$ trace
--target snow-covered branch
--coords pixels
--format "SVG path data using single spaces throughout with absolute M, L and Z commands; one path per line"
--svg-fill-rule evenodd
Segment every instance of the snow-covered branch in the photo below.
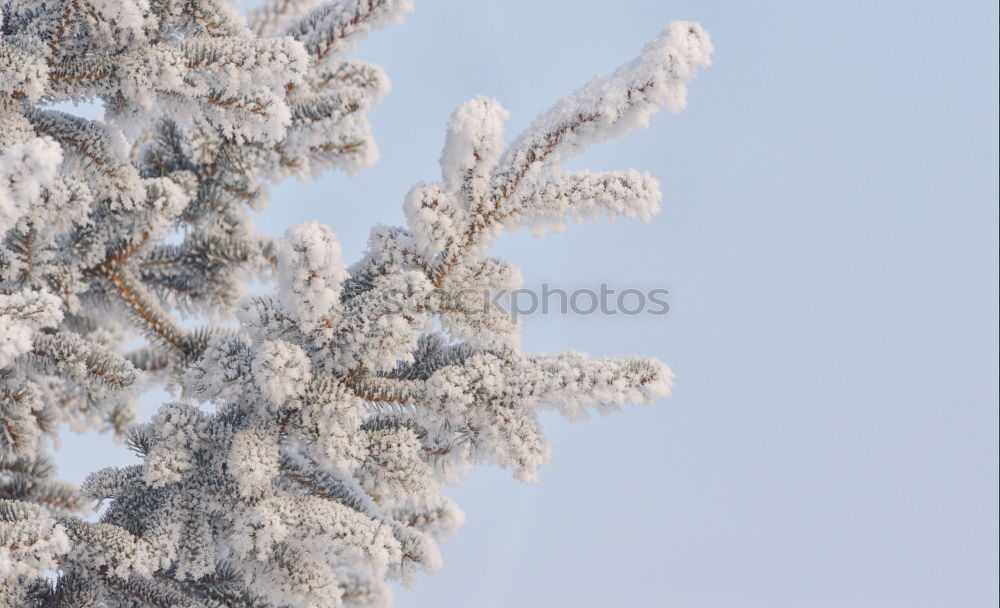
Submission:
M 509 115 L 496 100 L 478 97 L 458 107 L 447 126 L 439 181 L 417 184 L 404 199 L 407 227 L 375 227 L 363 258 L 347 266 L 333 231 L 314 221 L 293 227 L 277 242 L 254 233 L 247 215 L 267 200 L 266 181 L 336 168 L 356 172 L 378 157 L 364 113 L 389 89 L 382 68 L 343 58 L 360 37 L 411 9 L 409 0 L 269 0 L 246 20 L 222 0 L 112 2 L 19 0 L 2 3 L 0 46 L 0 606 L 386 606 L 392 598 L 387 585 L 442 566 L 436 543 L 460 526 L 464 515 L 441 491 L 478 463 L 506 467 L 520 480 L 534 481 L 551 454 L 538 415 L 550 409 L 574 419 L 668 396 L 672 377 L 666 365 L 643 357 L 591 358 L 577 352 L 541 356 L 521 351 L 519 324 L 494 306 L 463 306 L 461 294 L 494 294 L 520 286 L 520 270 L 488 252 L 503 229 L 561 229 L 566 218 L 582 221 L 602 214 L 649 220 L 658 210 L 660 190 L 652 176 L 634 171 L 564 171 L 559 163 L 584 147 L 644 126 L 660 107 L 680 111 L 695 71 L 710 64 L 711 42 L 698 24 L 674 22 L 632 62 L 559 101 L 506 147 L 502 129 Z M 79 490 L 56 480 L 46 451 L 61 422 L 102 427 L 123 436 L 142 464 L 96 471 Z M 171 380 L 183 391 L 146 423 L 133 425 L 135 392 L 144 382 Z M 101 101 L 104 119 L 87 120 L 47 108 L 52 102 Z M 241 298 L 246 278 L 274 274 L 274 294 Z M 98 522 L 84 520 L 78 512 L 97 501 L 103 508 Z M 192 330 L 181 316 L 192 313 L 209 318 L 209 326 Z M 136 334 L 146 343 L 126 355 L 122 352 Z M 237 329 L 214 322 L 232 314 Z

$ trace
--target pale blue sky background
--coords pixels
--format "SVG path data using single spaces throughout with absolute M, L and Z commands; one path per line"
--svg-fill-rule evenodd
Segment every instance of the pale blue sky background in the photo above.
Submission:
M 664 211 L 652 224 L 600 222 L 541 239 L 518 235 L 502 238 L 497 252 L 521 264 L 528 284 L 670 288 L 671 313 L 664 317 L 532 317 L 525 320 L 524 345 L 530 351 L 582 350 L 595 355 L 645 354 L 665 359 L 678 375 L 675 395 L 654 405 L 578 424 L 547 420 L 555 458 L 537 486 L 520 485 L 504 471 L 481 470 L 451 492 L 469 516 L 462 532 L 444 544 L 445 570 L 398 594 L 398 607 L 767 607 L 983 607 L 997 605 L 998 66 L 997 5 L 991 1 L 698 2 L 561 0 L 417 0 L 417 12 L 365 42 L 355 56 L 384 65 L 394 89 L 370 115 L 381 150 L 382 162 L 354 179 L 334 174 L 308 184 L 281 184 L 258 226 L 273 235 L 302 220 L 318 218 L 339 233 L 348 259 L 357 258 L 373 223 L 402 223 L 401 196 L 418 180 L 435 179 L 445 122 L 456 105 L 477 93 L 496 97 L 512 112 L 511 136 L 545 107 L 592 76 L 628 60 L 671 19 L 698 20 L 713 35 L 716 63 L 692 85 L 689 109 L 679 116 L 660 115 L 648 131 L 600 146 L 570 164 L 574 168 L 648 170 L 663 182 Z M 77 480 L 112 457 L 89 438 L 68 440 L 60 456 L 66 476 Z

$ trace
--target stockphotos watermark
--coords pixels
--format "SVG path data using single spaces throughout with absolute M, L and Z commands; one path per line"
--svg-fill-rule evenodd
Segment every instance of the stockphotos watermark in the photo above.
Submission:
M 538 314 L 578 315 L 583 316 L 598 314 L 612 316 L 666 315 L 670 309 L 668 300 L 669 290 L 661 288 L 649 289 L 628 288 L 624 289 L 613 289 L 603 282 L 596 288 L 581 288 L 569 289 L 555 288 L 543 282 L 538 288 L 522 288 L 510 290 L 479 290 L 468 288 L 452 292 L 438 288 L 429 293 L 419 306 L 424 310 L 463 313 L 501 314 L 515 318 Z

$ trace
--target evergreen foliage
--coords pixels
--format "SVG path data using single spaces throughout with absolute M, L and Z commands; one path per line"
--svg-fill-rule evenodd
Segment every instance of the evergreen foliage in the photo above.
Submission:
M 495 100 L 478 97 L 457 108 L 448 125 L 438 181 L 418 184 L 405 197 L 407 227 L 375 227 L 362 260 L 347 266 L 333 232 L 316 221 L 294 226 L 277 242 L 252 232 L 246 212 L 267 202 L 266 182 L 333 169 L 357 172 L 378 158 L 364 112 L 388 90 L 380 67 L 344 58 L 361 36 L 410 10 L 409 0 L 269 0 L 245 18 L 223 0 L 3 0 L 0 45 L 0 606 L 385 606 L 392 600 L 386 581 L 412 582 L 415 573 L 441 567 L 436 542 L 456 529 L 464 516 L 441 491 L 478 463 L 508 467 L 519 480 L 532 481 L 550 456 L 537 413 L 553 409 L 572 419 L 669 394 L 671 373 L 661 362 L 639 357 L 599 360 L 576 353 L 537 355 L 521 351 L 517 321 L 492 307 L 461 305 L 463 293 L 489 294 L 519 286 L 519 269 L 488 254 L 499 233 L 528 226 L 539 232 L 600 214 L 649 219 L 659 210 L 657 181 L 643 172 L 564 172 L 559 163 L 587 146 L 643 127 L 660 108 L 679 112 L 696 69 L 709 65 L 711 43 L 698 24 L 674 22 L 632 62 L 559 101 L 507 146 L 502 136 L 507 113 Z M 79 489 L 55 479 L 47 450 L 63 422 L 99 427 L 124 437 L 143 463 L 95 472 Z M 136 425 L 134 402 L 142 387 L 157 381 L 175 381 L 184 392 L 146 423 Z M 104 120 L 87 120 L 51 109 L 54 103 L 96 100 L 104 104 Z M 218 319 L 236 313 L 239 329 L 185 329 L 181 315 Z M 241 297 L 248 277 L 275 277 L 273 295 Z M 82 516 L 94 504 L 101 508 L 98 522 Z

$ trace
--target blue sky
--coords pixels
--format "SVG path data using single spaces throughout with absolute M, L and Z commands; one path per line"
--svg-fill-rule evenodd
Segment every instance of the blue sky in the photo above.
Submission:
M 544 108 L 591 77 L 628 60 L 671 19 L 699 20 L 714 38 L 716 62 L 692 84 L 688 110 L 678 116 L 660 115 L 649 130 L 601 145 L 568 164 L 571 168 L 647 170 L 662 182 L 665 210 L 651 223 L 601 221 L 547 237 L 505 236 L 496 251 L 521 265 L 528 286 L 669 288 L 671 311 L 666 317 L 536 316 L 525 318 L 524 347 L 532 351 L 580 350 L 595 355 L 645 354 L 666 360 L 677 376 L 674 397 L 612 416 L 574 424 L 547 419 L 555 456 L 536 486 L 521 485 L 503 471 L 481 470 L 451 492 L 468 514 L 463 531 L 443 545 L 445 569 L 396 594 L 398 607 L 676 606 L 685 608 L 778 607 L 983 607 L 997 604 L 998 160 L 997 6 L 995 2 L 841 2 L 529 1 L 418 0 L 416 12 L 366 41 L 355 56 L 384 65 L 394 90 L 370 115 L 383 160 L 358 176 L 331 175 L 306 183 L 279 183 L 257 225 L 272 235 L 306 219 L 320 219 L 340 235 L 347 259 L 358 257 L 372 223 L 402 224 L 401 198 L 415 181 L 435 179 L 446 119 L 459 103 L 479 93 L 498 98 L 511 113 L 510 137 Z M 60 457 L 65 475 L 74 480 L 124 454 L 99 450 L 90 435 L 66 440 Z

